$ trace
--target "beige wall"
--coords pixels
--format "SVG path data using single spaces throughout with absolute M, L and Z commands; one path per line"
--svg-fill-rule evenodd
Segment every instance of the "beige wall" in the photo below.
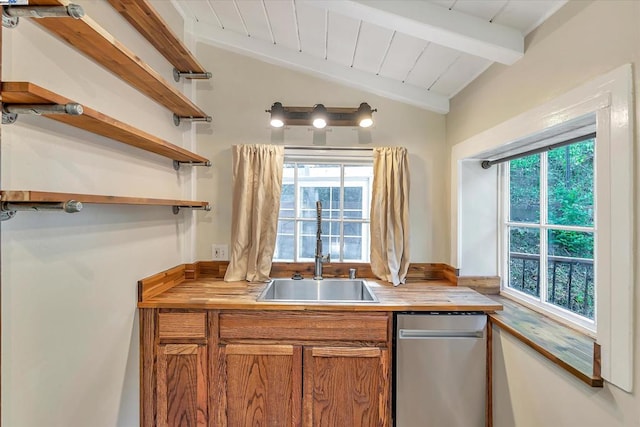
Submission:
M 444 131 L 444 116 L 322 80 L 203 44 L 198 44 L 198 57 L 214 77 L 209 83 L 199 83 L 197 97 L 200 105 L 213 116 L 213 124 L 198 126 L 198 152 L 212 159 L 214 166 L 208 170 L 199 170 L 197 186 L 198 198 L 213 201 L 214 211 L 198 219 L 196 259 L 211 259 L 211 243 L 230 243 L 231 205 L 231 145 L 248 143 L 271 143 L 272 134 L 266 111 L 276 100 L 288 105 L 311 106 L 319 102 L 329 106 L 356 106 L 365 101 L 378 110 L 374 115 L 375 125 L 370 134 L 371 142 L 362 146 L 406 146 L 409 152 L 411 183 L 410 207 L 411 233 L 411 260 L 415 262 L 445 262 L 448 256 L 448 231 L 444 207 L 446 200 L 446 162 L 447 154 Z M 359 146 L 358 132 L 352 128 L 334 128 L 327 135 L 327 146 Z M 311 145 L 313 132 L 303 125 L 284 130 L 284 138 L 276 141 L 289 145 Z
M 23 212 L 1 226 L 2 266 L 2 427 L 90 427 L 115 426 L 132 427 L 138 425 L 138 385 L 139 343 L 136 307 L 136 280 L 189 260 L 191 212 L 174 216 L 169 207 L 139 207 L 87 205 L 77 214 Z M 189 172 L 174 172 L 171 160 L 43 118 L 20 116 L 16 124 L 2 127 L 1 156 L 2 188 L 169 198 L 188 197 L 192 186 Z M 176 128 L 171 122 L 171 113 L 28 20 L 22 18 L 19 27 L 11 30 L 3 29 L 3 80 L 31 81 L 118 119 L 179 145 L 190 142 L 187 127 Z M 171 66 L 105 2 L 78 1 L 93 18 L 171 81 Z
M 527 37 L 525 57 L 510 67 L 494 66 L 452 100 L 451 111 L 447 117 L 447 142 L 450 147 L 559 95 L 587 81 L 627 63 L 634 63 L 636 93 L 640 86 L 636 68 L 640 63 L 640 1 L 584 1 L 570 2 L 539 28 Z M 603 389 L 590 389 L 505 333 L 496 333 L 495 337 L 494 385 L 495 425 L 499 427 L 580 426 L 625 426 L 640 425 L 640 399 L 636 393 L 628 394 L 607 383 Z M 636 333 L 635 388 L 640 387 L 640 364 L 637 356 L 640 352 L 640 335 Z M 636 293 L 636 311 L 640 304 L 640 294 Z M 636 331 L 640 330 L 640 318 L 636 315 Z M 636 100 L 636 124 L 639 107 Z M 636 220 L 636 231 L 640 230 L 640 223 Z

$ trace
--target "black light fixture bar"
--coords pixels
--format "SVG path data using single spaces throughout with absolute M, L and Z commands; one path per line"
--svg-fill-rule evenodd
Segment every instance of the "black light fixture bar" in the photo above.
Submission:
M 317 106 L 308 107 L 292 106 L 283 106 L 280 102 L 275 102 L 270 110 L 264 110 L 272 115 L 276 114 L 281 117 L 285 126 L 312 126 L 314 118 L 313 113 Z M 363 109 L 368 109 L 370 118 L 372 113 L 378 110 L 372 109 L 366 103 L 362 103 L 359 107 L 325 107 L 327 120 L 326 127 L 337 126 L 349 126 L 356 127 L 360 126 L 361 116 Z

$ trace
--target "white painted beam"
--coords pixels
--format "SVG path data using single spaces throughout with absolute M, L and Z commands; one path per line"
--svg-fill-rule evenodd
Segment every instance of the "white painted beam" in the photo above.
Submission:
M 266 62 L 315 75 L 351 87 L 442 114 L 449 113 L 449 101 L 447 97 L 429 92 L 425 89 L 403 83 L 395 80 L 351 68 L 301 52 L 277 46 L 270 42 L 256 39 L 228 30 L 221 29 L 205 23 L 196 22 L 193 29 L 196 36 L 204 42 L 245 55 L 251 56 Z
M 492 23 L 480 18 L 452 10 L 424 1 L 340 0 L 297 0 L 314 6 L 393 30 L 460 51 L 507 65 L 511 65 L 524 56 L 524 36 L 520 31 L 503 25 Z

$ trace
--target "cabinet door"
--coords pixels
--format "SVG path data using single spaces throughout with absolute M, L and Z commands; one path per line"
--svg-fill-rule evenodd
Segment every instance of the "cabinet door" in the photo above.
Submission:
M 290 345 L 250 345 L 227 345 L 223 347 L 224 361 L 224 369 L 226 376 L 226 419 L 228 427 L 283 426 L 301 426 L 302 372 L 302 347 Z
M 162 427 L 186 427 L 207 426 L 207 350 L 205 345 L 197 344 L 163 344 L 158 347 L 157 372 L 157 426 Z
M 305 427 L 317 426 L 328 427 L 340 426 L 359 427 L 387 427 L 389 423 L 389 383 L 389 349 L 380 348 L 314 347 L 304 349 L 304 390 L 303 407 Z

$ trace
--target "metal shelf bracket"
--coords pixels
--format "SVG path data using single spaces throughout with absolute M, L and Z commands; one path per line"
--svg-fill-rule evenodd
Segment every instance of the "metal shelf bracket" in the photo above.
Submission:
M 63 114 L 74 115 L 83 115 L 83 109 L 82 105 L 75 103 L 69 103 L 65 104 L 2 104 L 2 124 L 14 124 L 18 117 L 18 114 L 43 115 Z
M 205 122 L 209 123 L 213 121 L 211 116 L 202 117 L 184 116 L 178 116 L 178 115 L 174 113 L 173 116 L 173 121 L 175 126 L 179 126 L 182 121 L 201 122 Z
M 74 4 L 70 4 L 66 6 L 29 6 L 27 1 L 17 0 L 14 4 L 2 6 L 2 25 L 7 28 L 13 28 L 17 27 L 20 17 L 37 18 L 64 17 L 70 17 L 76 19 L 81 19 L 84 15 L 84 10 L 80 5 Z
M 8 113 L 4 111 L 2 111 L 2 124 L 11 124 L 15 123 L 18 117 L 19 116 L 15 113 Z
M 200 166 L 211 167 L 212 163 L 211 162 L 207 160 L 206 162 L 201 162 L 185 161 L 173 160 L 173 168 L 177 171 L 179 170 L 182 164 L 189 166 Z
M 205 72 L 199 73 L 188 71 L 180 71 L 175 67 L 173 70 L 173 75 L 175 82 L 179 82 L 181 77 L 188 79 L 212 79 L 212 72 Z
M 177 215 L 180 211 L 182 209 L 189 209 L 196 210 L 211 211 L 211 205 L 208 204 L 208 205 L 201 207 L 180 206 L 175 206 L 177 205 L 172 206 L 172 211 L 174 215 Z
M 83 205 L 80 201 L 70 200 L 65 202 L 2 202 L 0 205 L 0 221 L 8 220 L 14 217 L 18 211 L 28 211 L 35 212 L 61 210 L 67 213 L 76 213 L 82 211 Z

